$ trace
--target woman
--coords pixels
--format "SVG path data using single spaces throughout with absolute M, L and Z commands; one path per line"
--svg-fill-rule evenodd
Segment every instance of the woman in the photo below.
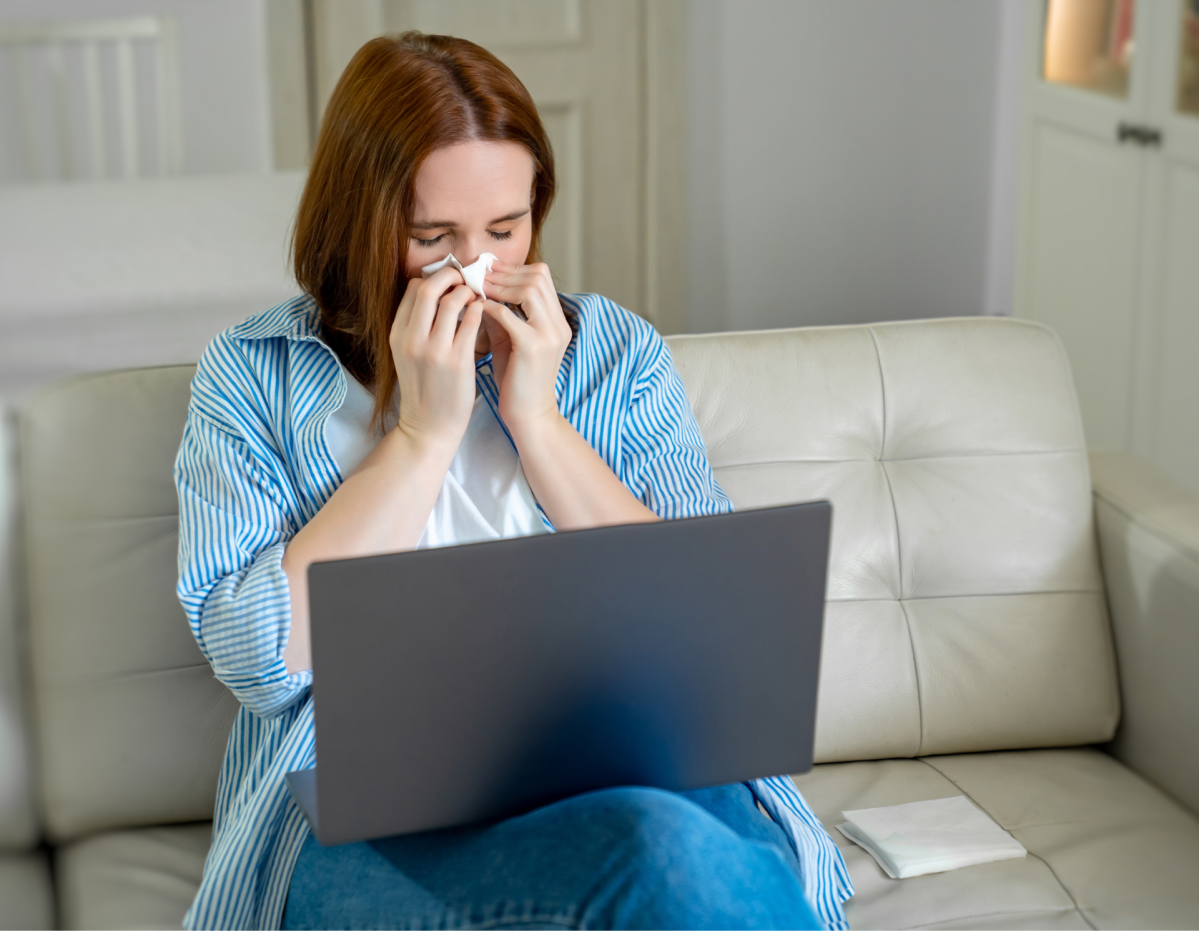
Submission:
M 841 904 L 852 892 L 839 854 L 788 779 L 769 779 L 679 795 L 639 788 L 592 792 L 494 824 L 322 849 L 286 790 L 284 774 L 315 764 L 305 567 L 313 561 L 479 539 L 728 511 L 667 348 L 648 323 L 596 295 L 558 296 L 538 252 L 538 236 L 555 192 L 552 152 L 531 100 L 517 78 L 489 53 L 464 40 L 411 34 L 372 40 L 354 57 L 330 99 L 295 226 L 295 271 L 306 294 L 252 318 L 215 338 L 199 365 L 175 473 L 181 508 L 179 594 L 200 647 L 241 703 L 223 766 L 204 881 L 185 922 L 190 928 L 536 927 L 845 927 Z M 468 266 L 486 252 L 497 257 L 478 294 L 451 263 L 422 278 L 422 269 L 452 254 Z

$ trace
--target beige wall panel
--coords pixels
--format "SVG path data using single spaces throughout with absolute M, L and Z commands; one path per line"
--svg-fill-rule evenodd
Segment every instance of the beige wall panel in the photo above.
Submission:
M 458 36 L 488 47 L 531 48 L 577 42 L 582 39 L 581 0 L 385 0 L 385 15 L 388 29 L 418 29 L 424 32 Z
M 304 169 L 308 164 L 311 141 L 309 86 L 303 0 L 266 0 L 267 29 L 267 60 L 271 109 L 274 170 Z
M 539 111 L 553 147 L 559 190 L 554 206 L 543 227 L 541 243 L 543 260 L 549 265 L 559 292 L 580 292 L 585 281 L 583 247 L 585 239 L 583 175 L 585 156 L 583 149 L 583 113 L 577 102 L 540 104 Z
M 646 154 L 647 164 L 645 214 L 646 274 L 646 314 L 664 335 L 688 331 L 687 274 L 689 232 L 687 205 L 688 166 L 687 139 L 687 112 L 690 89 L 688 77 L 688 0 L 651 0 L 645 6 L 646 88 Z

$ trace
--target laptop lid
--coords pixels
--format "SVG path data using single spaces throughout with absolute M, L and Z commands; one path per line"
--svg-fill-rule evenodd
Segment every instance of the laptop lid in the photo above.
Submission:
M 731 514 L 606 528 L 312 564 L 309 575 L 318 769 L 289 776 L 289 783 L 324 845 L 501 818 L 583 791 L 631 784 L 683 790 L 806 770 L 811 766 L 831 509 L 826 501 Z

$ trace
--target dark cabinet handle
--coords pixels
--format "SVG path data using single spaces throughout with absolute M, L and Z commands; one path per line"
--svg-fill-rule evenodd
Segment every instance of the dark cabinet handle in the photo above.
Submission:
M 1117 128 L 1117 138 L 1120 143 L 1133 142 L 1141 146 L 1150 147 L 1161 147 L 1163 140 L 1163 135 L 1159 129 L 1146 125 L 1121 122 Z

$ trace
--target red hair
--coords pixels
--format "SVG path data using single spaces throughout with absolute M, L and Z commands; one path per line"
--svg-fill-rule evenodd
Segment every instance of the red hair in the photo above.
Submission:
M 469 141 L 510 141 L 525 147 L 533 159 L 532 242 L 527 262 L 539 261 L 539 235 L 556 190 L 552 149 L 531 97 L 511 70 L 486 50 L 464 39 L 411 32 L 369 40 L 352 58 L 328 101 L 292 236 L 296 282 L 319 304 L 322 336 L 354 377 L 375 391 L 375 423 L 380 426 L 397 385 L 389 341 L 392 323 L 407 284 L 407 256 L 417 174 L 425 159 L 437 149 Z

